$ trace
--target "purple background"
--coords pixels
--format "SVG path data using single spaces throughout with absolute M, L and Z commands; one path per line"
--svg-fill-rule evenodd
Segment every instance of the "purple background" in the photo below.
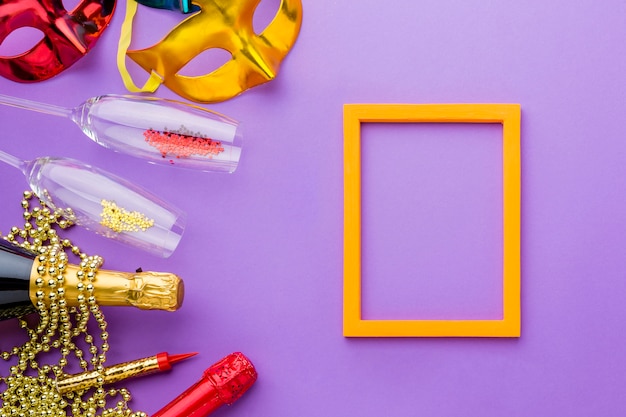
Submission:
M 283 417 L 417 415 L 440 417 L 466 415 L 501 416 L 614 416 L 626 413 L 623 323 L 626 318 L 626 216 L 624 190 L 626 186 L 626 126 L 623 115 L 626 108 L 626 3 L 622 1 L 499 1 L 436 0 L 383 2 L 318 0 L 305 3 L 302 30 L 277 79 L 226 102 L 207 107 L 245 122 L 245 147 L 239 169 L 231 176 L 170 169 L 113 153 L 90 142 L 70 121 L 8 108 L 1 109 L 2 149 L 26 159 L 47 155 L 71 156 L 117 173 L 175 202 L 189 213 L 190 224 L 177 251 L 168 259 L 159 259 L 74 229 L 71 235 L 84 250 L 104 256 L 106 269 L 171 271 L 181 275 L 188 286 L 184 307 L 176 313 L 147 312 L 126 308 L 106 308 L 112 347 L 109 364 L 169 351 L 201 353 L 167 373 L 126 382 L 134 396 L 132 407 L 152 414 L 197 380 L 206 367 L 235 350 L 250 356 L 260 375 L 255 387 L 234 405 L 214 415 Z M 343 163 L 342 104 L 357 103 L 518 103 L 522 104 L 522 336 L 518 339 L 461 338 L 351 339 L 342 338 Z M 363 135 L 363 214 L 364 316 L 374 318 L 499 317 L 501 255 L 500 129 L 492 126 L 366 126 Z M 90 55 L 53 80 L 27 85 L 0 79 L 2 93 L 71 107 L 99 94 L 125 92 L 114 61 L 125 2 L 120 3 L 110 27 Z M 21 223 L 20 197 L 27 184 L 20 173 L 8 166 L 1 169 L 0 231 Z M 181 16 L 141 8 L 132 46 L 145 47 L 156 41 Z M 22 339 L 13 321 L 0 324 L 3 350 Z M 215 54 L 188 74 L 210 67 Z M 178 98 L 163 86 L 157 96 Z M 267 14 L 278 2 L 263 0 Z

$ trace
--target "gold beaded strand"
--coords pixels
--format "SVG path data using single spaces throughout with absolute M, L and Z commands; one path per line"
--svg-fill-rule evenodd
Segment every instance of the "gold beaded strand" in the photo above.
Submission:
M 24 317 L 18 319 L 19 325 L 27 333 L 28 341 L 7 351 L 0 350 L 0 358 L 7 362 L 15 361 L 6 377 L 0 374 L 0 389 L 5 388 L 0 394 L 0 417 L 30 416 L 65 417 L 69 410 L 74 417 L 146 417 L 146 413 L 133 411 L 127 406 L 132 397 L 127 389 L 103 389 L 102 382 L 96 389 L 60 395 L 55 388 L 55 380 L 64 374 L 65 368 L 75 357 L 83 371 L 94 370 L 103 372 L 109 346 L 106 320 L 97 303 L 94 292 L 98 270 L 104 261 L 100 256 L 88 256 L 69 240 L 60 238 L 55 228 L 65 229 L 73 224 L 63 218 L 60 211 L 53 211 L 40 201 L 38 207 L 30 208 L 30 202 L 35 195 L 26 191 L 21 202 L 25 222 L 23 228 L 12 227 L 4 238 L 37 254 L 36 307 L 39 314 L 39 322 L 32 327 Z M 79 258 L 77 307 L 69 307 L 65 295 L 65 275 L 69 259 L 67 251 Z M 56 353 L 59 357 L 56 363 L 40 365 L 40 355 Z M 101 343 L 88 331 L 92 317 L 95 322 Z M 85 345 L 89 357 L 79 345 Z M 108 406 L 109 402 L 115 402 L 114 406 Z

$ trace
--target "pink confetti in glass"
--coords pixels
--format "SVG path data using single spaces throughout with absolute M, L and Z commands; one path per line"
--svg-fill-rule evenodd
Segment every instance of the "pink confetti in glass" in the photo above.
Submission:
M 170 155 L 180 158 L 187 158 L 193 155 L 208 156 L 217 155 L 221 153 L 225 150 L 220 141 L 216 141 L 209 138 L 204 138 L 191 135 L 175 133 L 176 132 L 163 132 L 149 129 L 144 132 L 144 136 L 147 143 L 159 150 L 164 158 Z

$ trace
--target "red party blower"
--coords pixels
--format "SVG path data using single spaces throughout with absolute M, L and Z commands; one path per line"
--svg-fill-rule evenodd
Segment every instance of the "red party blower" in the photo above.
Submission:
M 159 411 L 152 415 L 152 417 L 203 417 L 209 415 L 224 404 L 230 405 L 242 396 L 253 384 L 257 378 L 257 373 L 252 363 L 241 352 L 236 352 L 227 356 L 211 366 L 204 373 L 202 378 Z

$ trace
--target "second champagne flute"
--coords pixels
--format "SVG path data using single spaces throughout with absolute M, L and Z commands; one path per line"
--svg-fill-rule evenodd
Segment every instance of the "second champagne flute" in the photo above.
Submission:
M 178 245 L 184 230 L 186 219 L 184 212 L 154 195 L 113 174 L 70 158 L 52 157 L 42 157 L 29 161 L 24 161 L 0 150 L 0 160 L 22 171 L 30 185 L 33 192 L 49 207 L 60 210 L 65 218 L 91 231 L 162 257 L 169 257 Z

